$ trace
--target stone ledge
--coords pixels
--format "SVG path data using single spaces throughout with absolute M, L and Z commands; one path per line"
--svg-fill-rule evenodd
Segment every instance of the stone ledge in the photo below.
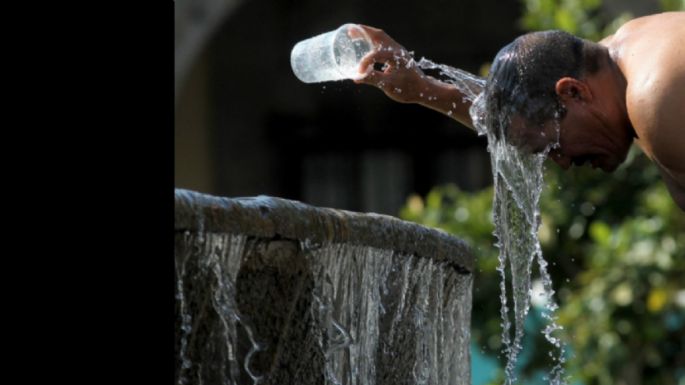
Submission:
M 396 251 L 451 264 L 462 274 L 469 274 L 473 268 L 473 258 L 470 250 L 465 242 L 443 231 L 404 221 L 394 217 L 372 213 L 360 213 L 336 209 L 315 207 L 296 201 L 266 196 L 239 198 L 223 198 L 182 189 L 175 189 L 175 228 L 176 232 L 193 231 L 242 234 L 266 238 L 282 237 L 290 239 L 307 240 L 316 244 L 329 243 L 343 243 Z

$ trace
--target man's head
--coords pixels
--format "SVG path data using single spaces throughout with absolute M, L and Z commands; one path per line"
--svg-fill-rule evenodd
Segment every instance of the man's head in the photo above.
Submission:
M 597 75 L 611 66 L 607 50 L 603 46 L 581 39 L 562 31 L 545 31 L 531 33 L 521 36 L 505 47 L 495 57 L 485 89 L 485 99 L 487 111 L 485 122 L 498 139 L 505 138 L 512 143 L 534 152 L 541 152 L 549 145 L 558 142 L 559 146 L 550 150 L 550 157 L 566 169 L 573 163 L 581 165 L 587 161 L 606 171 L 613 171 L 625 158 L 631 142 L 620 133 L 614 108 L 607 108 L 601 88 L 606 79 Z

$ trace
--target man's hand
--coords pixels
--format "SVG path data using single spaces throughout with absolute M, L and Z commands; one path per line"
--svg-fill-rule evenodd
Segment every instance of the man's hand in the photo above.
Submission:
M 360 61 L 360 72 L 365 74 L 362 78 L 354 80 L 356 83 L 373 85 L 382 90 L 391 99 L 401 103 L 419 103 L 423 97 L 425 99 L 429 98 L 425 93 L 428 89 L 426 77 L 414 60 L 411 53 L 389 36 L 382 30 L 368 26 L 360 25 L 372 40 L 375 48 Z
M 452 84 L 444 82 L 430 76 L 425 75 L 414 60 L 413 55 L 384 32 L 379 29 L 363 25 L 358 26 L 365 31 L 376 47 L 360 61 L 360 72 L 362 76 L 354 81 L 358 84 L 370 84 L 380 89 L 392 100 L 402 103 L 415 103 L 439 112 L 475 130 L 469 112 L 471 103 L 459 89 Z

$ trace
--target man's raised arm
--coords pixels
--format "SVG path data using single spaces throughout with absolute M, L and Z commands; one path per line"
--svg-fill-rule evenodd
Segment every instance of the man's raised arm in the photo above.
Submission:
M 470 117 L 469 110 L 471 103 L 455 85 L 444 82 L 424 74 L 407 50 L 395 41 L 382 30 L 367 26 L 361 25 L 373 42 L 376 48 L 362 59 L 360 67 L 365 73 L 364 77 L 355 81 L 356 83 L 372 85 L 382 90 L 390 98 L 401 103 L 412 103 L 419 104 L 444 114 L 475 130 Z

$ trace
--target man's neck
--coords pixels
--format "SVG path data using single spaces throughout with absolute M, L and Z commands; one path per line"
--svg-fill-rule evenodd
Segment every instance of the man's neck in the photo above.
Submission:
M 602 61 L 602 65 L 595 77 L 596 83 L 595 91 L 599 93 L 605 108 L 612 120 L 612 125 L 629 131 L 631 137 L 636 137 L 635 131 L 628 117 L 626 99 L 627 81 L 617 59 L 616 53 L 617 51 L 605 46 L 603 51 L 606 56 Z

